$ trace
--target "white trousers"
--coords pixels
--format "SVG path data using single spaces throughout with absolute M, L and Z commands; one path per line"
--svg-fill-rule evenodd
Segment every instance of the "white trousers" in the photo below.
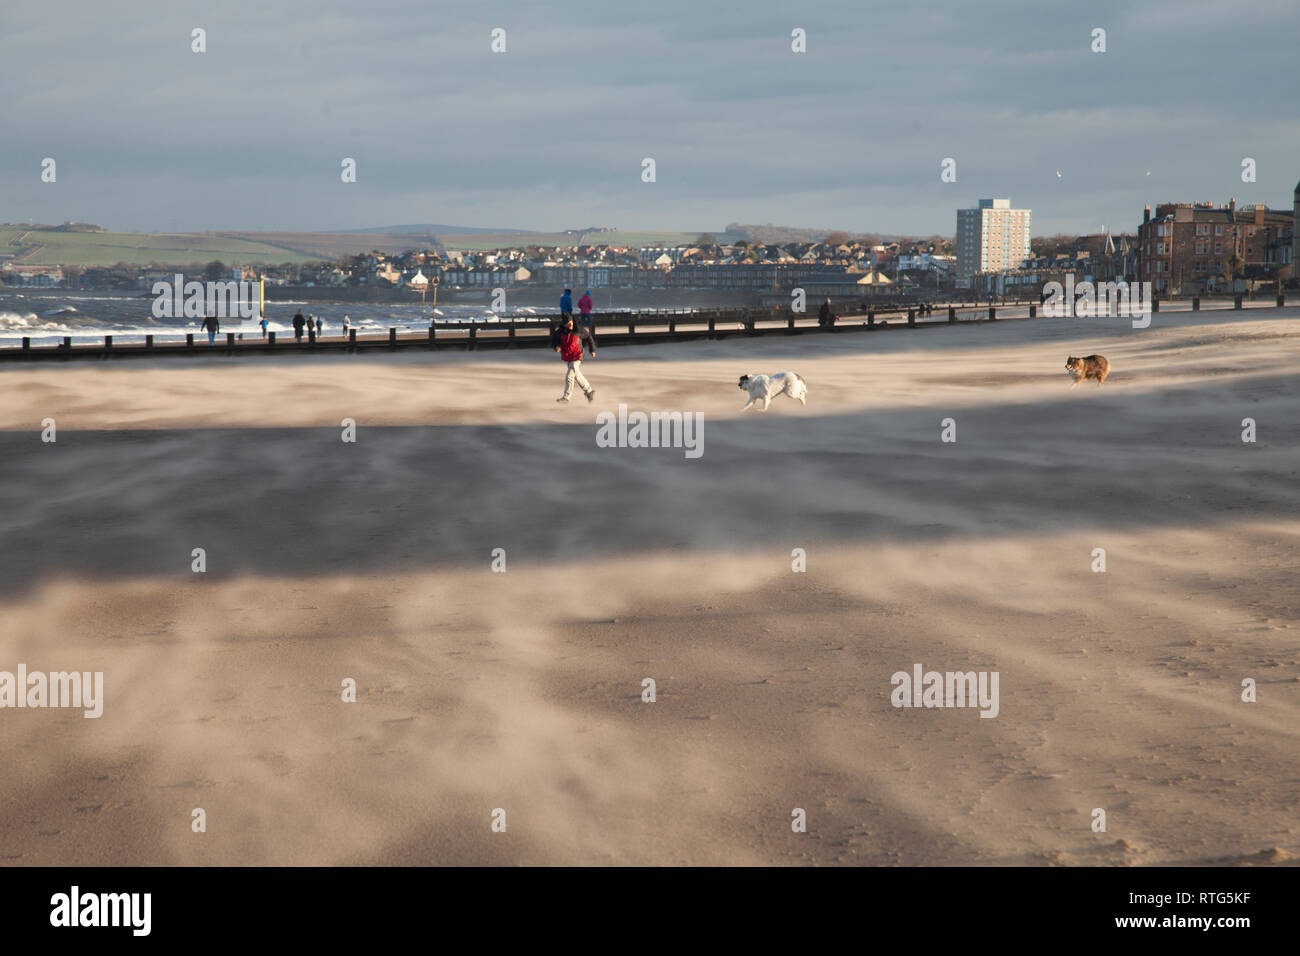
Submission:
M 581 360 L 568 362 L 565 379 L 565 386 L 562 398 L 568 398 L 575 382 L 585 395 L 592 388 L 580 369 Z

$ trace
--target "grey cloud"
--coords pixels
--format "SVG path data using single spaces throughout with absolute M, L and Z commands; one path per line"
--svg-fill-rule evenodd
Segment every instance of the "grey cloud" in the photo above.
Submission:
M 720 228 L 729 220 L 770 221 L 889 232 L 952 233 L 955 209 L 994 193 L 1035 209 L 1035 232 L 1135 226 L 1144 202 L 1202 199 L 1287 203 L 1300 171 L 1292 97 L 1300 79 L 1292 48 L 1300 13 L 1287 3 L 1107 2 L 1086 5 L 1015 2 L 901 4 L 733 2 L 482 4 L 366 3 L 101 4 L 58 1 L 0 13 L 0 127 L 0 219 L 89 219 L 111 227 L 324 229 L 386 222 L 456 221 L 548 229 L 610 221 L 626 228 Z M 39 161 L 49 154 L 60 162 L 57 185 L 39 184 Z M 496 25 L 508 30 L 509 53 L 490 55 L 487 34 Z M 344 155 L 358 159 L 359 183 L 343 186 L 337 176 Z M 1240 183 L 1240 157 L 1259 161 L 1259 183 Z M 189 30 L 208 30 L 208 54 L 189 53 Z M 939 161 L 958 159 L 958 183 L 939 183 Z M 1088 52 L 1092 27 L 1107 29 L 1108 53 Z M 808 30 L 808 54 L 788 51 L 793 27 Z M 658 162 L 658 183 L 640 183 L 641 157 Z

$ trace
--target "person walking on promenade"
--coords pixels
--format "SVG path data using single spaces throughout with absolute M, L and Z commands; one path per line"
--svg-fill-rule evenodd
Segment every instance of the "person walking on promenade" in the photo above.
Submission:
M 316 333 L 318 338 L 320 338 L 322 334 L 323 326 L 323 321 L 318 315 L 316 318 Z
M 566 364 L 566 371 L 564 392 L 557 402 L 567 404 L 573 386 L 575 382 L 584 393 L 589 402 L 594 400 L 595 391 L 585 377 L 580 369 L 584 344 L 589 349 L 592 359 L 596 357 L 594 340 L 586 327 L 579 327 L 575 329 L 573 317 L 570 315 L 565 318 L 553 340 L 553 346 Z
M 828 297 L 819 308 L 819 326 L 823 328 L 832 328 L 834 321 L 834 317 L 831 312 L 831 304 Z
M 218 318 L 214 315 L 203 318 L 201 325 L 207 331 L 209 344 L 211 347 L 215 342 L 215 337 L 219 329 L 219 323 Z
M 590 335 L 590 343 L 593 353 L 596 346 L 596 339 L 592 311 L 594 304 L 588 289 L 581 298 L 578 303 L 580 311 L 579 326 L 585 329 Z
M 560 301 L 561 321 L 562 326 L 564 320 L 572 317 L 573 307 L 571 289 L 566 288 L 564 291 Z
M 306 321 L 300 309 L 293 317 L 294 336 L 297 342 L 301 343 L 305 321 Z
M 342 321 L 342 335 L 346 338 L 349 332 L 350 320 L 349 315 L 345 314 Z
M 268 327 L 269 323 L 264 316 L 260 321 L 261 335 L 263 339 L 267 338 Z

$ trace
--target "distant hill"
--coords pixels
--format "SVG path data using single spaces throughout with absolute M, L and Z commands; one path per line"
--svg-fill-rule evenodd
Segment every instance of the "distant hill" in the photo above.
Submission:
M 750 241 L 770 244 L 819 242 L 826 236 L 838 230 L 775 225 L 770 223 L 763 225 L 731 223 L 727 228 L 741 234 Z M 859 236 L 859 233 L 848 232 L 849 236 Z
M 478 251 L 521 246 L 568 247 L 576 245 L 643 246 L 672 246 L 692 244 L 701 234 L 707 232 L 721 242 L 728 242 L 743 237 L 732 232 L 700 230 L 685 232 L 651 231 L 639 232 L 619 230 L 613 231 L 572 230 L 565 232 L 542 233 L 538 232 L 516 232 L 438 233 L 437 238 L 445 249 L 463 251 Z
M 780 226 L 768 222 L 762 225 L 743 225 L 738 222 L 730 222 L 727 226 L 728 232 L 735 232 L 752 242 L 780 243 L 787 242 L 822 242 L 825 237 L 834 233 L 844 233 L 855 239 L 872 239 L 883 242 L 903 241 L 912 237 L 887 233 L 858 232 L 850 229 L 808 229 L 803 226 Z
M 760 225 L 732 223 L 727 226 L 728 234 L 734 233 L 753 242 L 772 244 L 821 242 L 829 235 L 841 233 L 855 239 L 886 243 L 896 241 L 904 244 L 915 243 L 944 240 L 942 236 L 907 235 L 845 230 L 820 229 L 766 224 Z
M 212 233 L 190 234 L 88 231 L 62 226 L 36 227 L 6 224 L 0 226 L 0 251 L 13 257 L 13 264 L 37 266 L 111 266 L 121 262 L 131 266 L 187 266 L 205 264 L 214 260 L 235 264 L 259 265 L 306 262 L 312 257 L 251 234 L 245 236 Z
M 703 230 L 668 232 L 646 231 L 642 232 L 626 231 L 622 230 L 610 232 L 590 232 L 583 235 L 583 243 L 625 246 L 672 246 L 693 244 L 701 235 L 710 235 L 718 243 L 729 243 L 746 237 L 743 233 L 732 230 Z
M 278 232 L 229 232 L 222 235 L 275 246 L 289 253 L 282 261 L 297 261 L 298 257 L 318 261 L 333 261 L 345 256 L 376 251 L 389 255 L 401 253 L 416 248 L 438 248 L 440 236 L 431 241 L 426 235 L 414 233 L 401 234 L 324 232 L 312 233 Z
M 329 232 L 337 234 L 376 234 L 399 235 L 424 235 L 430 231 L 436 235 L 444 233 L 459 235 L 490 234 L 527 235 L 533 231 L 516 229 L 459 226 L 442 224 L 409 224 L 340 230 L 330 230 Z
M 506 228 L 471 227 L 440 224 L 408 224 L 382 227 L 333 231 L 319 235 L 343 235 L 426 236 L 431 232 L 447 249 L 472 250 L 524 245 L 554 246 L 559 245 L 594 244 L 639 246 L 648 245 L 678 245 L 691 243 L 702 234 L 713 235 L 718 242 L 730 242 L 746 237 L 746 233 L 730 228 L 725 230 L 663 231 L 640 231 L 610 230 L 598 227 L 588 227 L 551 232 Z
M 589 228 L 552 232 L 429 224 L 410 224 L 345 231 L 303 232 L 226 231 L 199 233 L 135 233 L 104 231 L 91 224 L 67 223 L 60 225 L 0 224 L 0 259 L 23 265 L 111 266 L 120 262 L 135 266 L 193 266 L 217 260 L 234 265 L 272 265 L 336 260 L 347 255 L 375 251 L 391 255 L 419 248 L 468 251 L 527 246 L 570 247 L 575 245 L 646 246 L 692 245 L 701 234 L 709 234 L 722 244 L 742 239 L 771 242 L 814 241 L 823 238 L 828 231 L 775 226 L 741 226 L 733 223 L 723 230 L 661 231 L 599 230 Z

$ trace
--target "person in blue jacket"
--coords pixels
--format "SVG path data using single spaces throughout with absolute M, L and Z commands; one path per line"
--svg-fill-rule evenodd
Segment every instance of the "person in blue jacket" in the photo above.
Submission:
M 565 320 L 572 317 L 573 306 L 571 289 L 566 288 L 564 291 L 560 301 L 561 317 L 561 326 Z

